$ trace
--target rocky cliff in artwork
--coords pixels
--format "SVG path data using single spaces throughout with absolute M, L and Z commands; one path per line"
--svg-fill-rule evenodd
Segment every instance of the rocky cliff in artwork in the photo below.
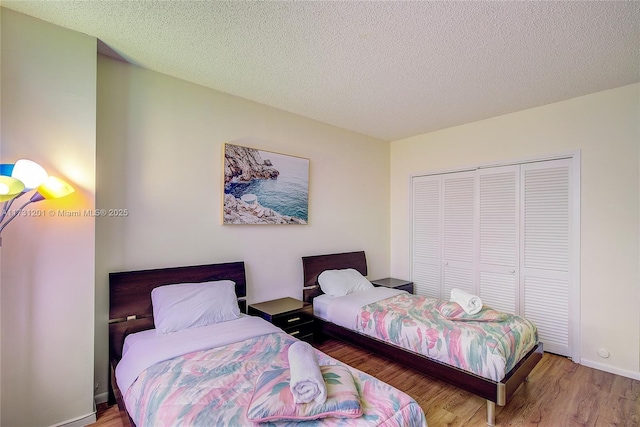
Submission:
M 225 194 L 224 199 L 224 224 L 306 224 L 306 221 L 293 217 L 279 214 L 271 209 L 263 206 L 258 203 L 246 203 L 240 199 L 237 199 L 229 194 Z
M 280 172 L 275 168 L 269 160 L 264 160 L 256 149 L 227 144 L 225 146 L 224 180 L 225 185 L 231 182 L 249 182 L 253 179 L 276 179 Z

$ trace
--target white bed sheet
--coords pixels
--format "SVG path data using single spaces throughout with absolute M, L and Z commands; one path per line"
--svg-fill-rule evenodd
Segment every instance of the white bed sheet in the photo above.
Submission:
M 314 315 L 322 319 L 330 321 L 327 311 L 328 307 L 332 300 L 337 298 L 328 294 L 323 294 L 318 296 L 313 299 L 313 309 Z
M 135 345 L 135 343 L 146 340 L 151 339 L 157 336 L 157 332 L 155 328 L 127 335 L 124 342 L 123 346 L 122 355 L 124 356 L 127 352 L 130 347 Z
M 405 292 L 406 291 L 383 287 L 376 287 L 371 289 L 352 293 L 345 296 L 333 298 L 327 306 L 327 318 L 325 319 L 345 328 L 354 329 L 357 316 L 360 311 L 361 307 L 373 303 L 386 299 Z
M 144 331 L 127 336 L 125 340 L 126 351 L 116 368 L 116 381 L 123 395 L 142 371 L 156 363 L 189 353 L 226 345 L 262 335 L 283 331 L 260 317 L 244 315 L 237 319 L 196 328 L 185 329 L 174 333 L 157 335 L 154 330 Z

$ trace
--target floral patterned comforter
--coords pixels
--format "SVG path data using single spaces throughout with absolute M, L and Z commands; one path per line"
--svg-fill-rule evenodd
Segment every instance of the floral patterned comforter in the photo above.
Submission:
M 363 306 L 358 313 L 355 325 L 357 331 L 399 346 L 495 381 L 500 381 L 538 342 L 537 330 L 534 324 L 519 316 L 504 313 L 498 322 L 482 320 L 475 322 L 467 318 L 462 321 L 446 319 L 438 309 L 438 300 L 422 296 L 403 293 L 392 297 Z
M 288 367 L 287 348 L 296 339 L 284 333 L 277 332 L 259 336 L 231 344 L 207 350 L 194 352 L 155 364 L 142 372 L 123 396 L 129 413 L 138 427 L 153 426 L 253 426 L 246 416 L 257 378 L 266 370 Z M 363 416 L 355 419 L 324 418 L 320 420 L 304 422 L 305 426 L 323 425 L 334 426 L 426 426 L 425 414 L 416 401 L 404 393 L 354 368 L 350 368 L 360 395 Z M 336 365 L 340 362 L 318 351 L 320 365 Z M 295 422 L 280 422 L 269 425 L 299 425 Z

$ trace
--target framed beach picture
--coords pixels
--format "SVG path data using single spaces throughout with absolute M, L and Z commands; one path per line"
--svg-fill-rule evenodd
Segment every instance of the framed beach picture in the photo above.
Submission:
M 223 224 L 308 224 L 309 169 L 308 159 L 226 143 L 224 147 L 224 163 Z

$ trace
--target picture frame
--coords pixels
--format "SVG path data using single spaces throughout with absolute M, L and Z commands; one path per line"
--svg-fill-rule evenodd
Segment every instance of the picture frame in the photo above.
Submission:
M 224 143 L 222 224 L 258 224 L 303 225 L 308 224 L 309 174 L 309 159 L 228 143 Z

